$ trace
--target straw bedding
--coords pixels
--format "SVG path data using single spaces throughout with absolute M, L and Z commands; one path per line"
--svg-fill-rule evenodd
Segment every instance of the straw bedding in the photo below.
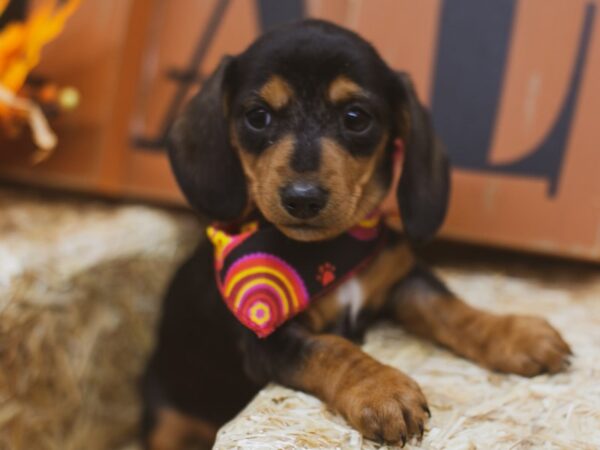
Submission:
M 0 188 L 0 450 L 137 449 L 135 433 L 138 408 L 135 381 L 152 341 L 152 330 L 164 286 L 173 270 L 195 243 L 199 234 L 197 223 L 190 216 L 147 207 L 114 205 L 90 201 L 55 199 Z M 600 276 L 597 268 L 487 253 L 468 254 L 462 249 L 457 252 L 436 254 L 437 268 L 454 290 L 473 303 L 493 310 L 542 314 L 561 330 L 576 352 L 572 368 L 563 375 L 530 379 L 493 374 L 420 340 L 412 338 L 388 323 L 378 326 L 368 334 L 364 348 L 379 359 L 411 374 L 425 390 L 433 413 L 424 442 L 412 448 L 453 449 L 523 449 L 536 448 L 600 449 Z M 252 449 L 305 448 L 376 449 L 380 446 L 365 440 L 314 398 L 275 385 L 263 390 L 241 414 L 220 431 L 216 449 L 248 448 Z
M 198 234 L 197 226 L 190 217 L 139 206 L 112 206 L 96 202 L 52 199 L 3 189 L 0 193 L 0 450 L 37 450 L 114 449 L 131 440 L 135 433 L 138 410 L 135 382 L 152 339 L 152 326 L 165 283 Z

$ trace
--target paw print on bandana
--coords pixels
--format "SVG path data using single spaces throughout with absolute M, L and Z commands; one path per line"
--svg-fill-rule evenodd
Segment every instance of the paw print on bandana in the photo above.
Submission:
M 321 285 L 325 287 L 335 280 L 336 276 L 335 275 L 335 270 L 336 270 L 335 266 L 328 262 L 327 262 L 319 266 L 318 271 L 316 277 L 317 281 L 321 283 Z

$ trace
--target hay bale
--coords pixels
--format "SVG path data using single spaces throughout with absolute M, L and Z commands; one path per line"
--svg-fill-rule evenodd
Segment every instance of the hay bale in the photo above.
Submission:
M 407 448 L 438 449 L 565 449 L 592 450 L 600 448 L 600 276 L 597 269 L 568 263 L 554 264 L 520 258 L 511 258 L 491 263 L 497 256 L 493 253 L 465 262 L 453 256 L 439 268 L 443 276 L 454 290 L 475 305 L 499 312 L 508 311 L 545 316 L 560 330 L 573 347 L 576 356 L 569 371 L 555 376 L 544 375 L 529 379 L 516 376 L 494 374 L 433 345 L 408 335 L 399 328 L 389 324 L 380 325 L 368 333 L 364 349 L 378 359 L 408 373 L 418 381 L 427 396 L 433 415 L 422 443 L 413 442 Z M 214 449 L 250 449 L 341 448 L 346 450 L 386 448 L 364 439 L 338 416 L 331 412 L 316 398 L 278 386 L 272 385 L 263 390 L 239 416 L 220 430 Z
M 0 188 L 0 450 L 55 450 L 136 449 L 135 434 L 139 407 L 135 381 L 152 343 L 152 332 L 164 286 L 180 260 L 193 248 L 199 235 L 197 223 L 189 216 L 146 207 L 109 205 L 98 202 L 54 199 Z M 492 310 L 542 314 L 561 330 L 577 354 L 572 367 L 568 373 L 530 379 L 493 374 L 432 345 L 409 336 L 394 326 L 382 324 L 369 333 L 364 349 L 379 359 L 409 373 L 420 383 L 428 397 L 433 414 L 424 442 L 411 448 L 445 449 L 498 448 L 600 449 L 600 276 L 597 269 L 567 264 L 516 263 L 512 261 L 489 262 L 497 256 L 493 254 L 463 262 L 452 256 L 439 267 L 453 289 L 475 304 Z M 371 449 L 382 448 L 364 439 L 314 397 L 274 385 L 264 389 L 242 413 L 219 432 L 216 449 L 315 448 Z
M 153 327 L 162 293 L 171 274 L 183 257 L 192 249 L 199 234 L 197 224 L 189 215 L 140 206 L 122 206 L 79 200 L 61 200 L 2 188 L 0 197 L 0 449 L 27 450 L 115 449 L 128 444 L 134 439 L 139 407 L 135 383 L 153 339 Z

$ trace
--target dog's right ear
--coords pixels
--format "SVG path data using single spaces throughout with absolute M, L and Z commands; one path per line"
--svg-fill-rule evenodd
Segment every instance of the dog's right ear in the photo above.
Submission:
M 405 234 L 415 243 L 422 243 L 430 239 L 441 226 L 445 218 L 449 201 L 450 183 L 450 173 L 448 157 L 440 141 L 436 138 L 428 111 L 421 105 L 409 76 L 404 73 L 397 73 L 396 77 L 399 102 L 401 106 L 399 115 L 400 129 L 405 128 L 403 137 L 406 149 L 401 178 L 397 190 L 397 197 Z
M 199 92 L 190 100 L 183 113 L 175 122 L 169 140 L 169 155 L 172 168 L 178 183 L 189 203 L 202 215 L 212 220 L 231 221 L 241 217 L 247 205 L 248 199 L 245 177 L 238 156 L 230 143 L 228 121 L 226 115 L 227 88 L 230 81 L 232 67 L 236 58 L 225 56 L 216 70 L 206 81 Z

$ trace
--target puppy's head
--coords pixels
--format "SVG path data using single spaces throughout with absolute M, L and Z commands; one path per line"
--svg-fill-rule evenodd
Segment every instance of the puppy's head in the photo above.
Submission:
M 238 57 L 226 57 L 191 102 L 174 126 L 170 151 L 171 162 L 179 184 L 192 206 L 213 220 L 236 221 L 255 206 L 271 222 L 292 239 L 309 241 L 331 238 L 355 224 L 380 204 L 390 187 L 394 141 L 400 137 L 405 143 L 406 153 L 397 195 L 406 234 L 417 241 L 427 239 L 439 228 L 445 215 L 449 188 L 447 159 L 434 138 L 427 112 L 421 106 L 407 76 L 393 72 L 382 60 L 372 46 L 354 33 L 326 22 L 309 19 L 263 35 Z

